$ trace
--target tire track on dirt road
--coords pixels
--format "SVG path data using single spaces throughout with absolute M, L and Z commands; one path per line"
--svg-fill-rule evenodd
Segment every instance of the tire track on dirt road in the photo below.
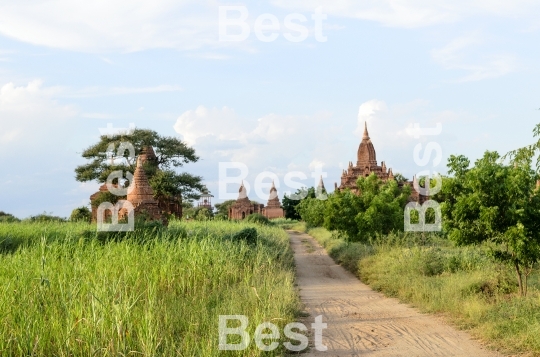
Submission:
M 327 327 L 323 332 L 323 342 L 328 348 L 327 352 L 317 351 L 310 340 L 311 349 L 303 356 L 328 356 L 413 357 L 474 357 L 499 357 L 501 354 L 483 349 L 479 343 L 471 339 L 469 335 L 443 323 L 433 316 L 421 314 L 416 310 L 374 291 L 332 260 L 321 246 L 309 235 L 292 231 L 288 231 L 295 258 L 297 273 L 297 282 L 301 298 L 310 317 L 305 321 L 311 323 L 316 316 L 322 315 Z

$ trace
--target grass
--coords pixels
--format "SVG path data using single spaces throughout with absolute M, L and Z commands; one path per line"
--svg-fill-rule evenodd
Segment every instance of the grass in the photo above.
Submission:
M 246 351 L 226 352 L 218 350 L 218 315 L 246 315 L 249 319 L 248 333 L 253 336 L 256 326 L 267 320 L 281 327 L 294 320 L 299 304 L 294 287 L 293 260 L 286 233 L 278 227 L 226 222 L 172 222 L 167 229 L 142 230 L 122 235 L 105 236 L 96 234 L 93 227 L 80 223 L 0 223 L 0 247 L 2 263 L 0 267 L 0 356 L 11 356 L 234 356 L 283 355 L 281 348 L 271 352 L 261 352 L 252 342 Z M 257 228 L 257 244 L 232 239 L 235 233 L 247 227 Z
M 340 239 L 337 235 L 322 228 L 307 229 L 304 223 L 298 223 L 293 229 L 310 233 L 321 244 L 336 261 L 355 274 L 374 289 L 413 305 L 424 312 L 438 314 L 459 328 L 466 329 L 473 335 L 488 344 L 491 348 L 510 354 L 518 353 L 528 356 L 540 356 L 540 282 L 538 274 L 533 275 L 529 282 L 529 292 L 527 297 L 519 297 L 517 289 L 517 282 L 512 268 L 495 262 L 489 257 L 486 246 L 466 247 L 456 247 L 446 240 L 432 236 L 423 237 L 415 234 L 396 234 L 381 238 L 372 244 L 350 243 Z

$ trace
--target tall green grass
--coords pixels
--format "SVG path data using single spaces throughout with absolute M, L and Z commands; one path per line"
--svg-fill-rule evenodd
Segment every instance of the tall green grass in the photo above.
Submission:
M 166 229 L 143 230 L 121 235 L 97 235 L 92 226 L 81 223 L 0 223 L 0 290 L 0 356 L 216 356 L 220 355 L 255 356 L 262 354 L 253 343 L 244 351 L 224 353 L 218 349 L 218 315 L 247 315 L 250 322 L 248 330 L 252 337 L 257 325 L 265 321 L 270 321 L 281 327 L 293 320 L 299 305 L 294 288 L 293 261 L 287 235 L 279 228 L 224 222 L 174 222 Z M 256 244 L 234 239 L 234 233 L 249 227 L 257 229 L 258 239 Z M 266 355 L 280 355 L 284 352 L 279 349 Z
M 396 234 L 380 237 L 369 244 L 345 242 L 338 235 L 322 228 L 306 229 L 305 225 L 299 224 L 293 228 L 302 231 L 306 231 L 318 240 L 336 261 L 355 274 L 363 281 L 388 296 L 396 297 L 419 308 L 424 312 L 440 314 L 459 328 L 467 329 L 475 336 L 481 339 L 494 348 L 509 353 L 522 353 L 529 356 L 540 356 L 540 283 L 538 274 L 531 276 L 528 297 L 520 297 L 517 291 L 517 282 L 512 267 L 495 262 L 489 257 L 487 246 L 465 247 L 456 247 L 450 242 L 435 235 Z

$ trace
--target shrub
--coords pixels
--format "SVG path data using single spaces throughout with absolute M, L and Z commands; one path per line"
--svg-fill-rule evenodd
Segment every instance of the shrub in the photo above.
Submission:
M 269 225 L 270 223 L 269 219 L 266 217 L 260 214 L 255 213 L 248 216 L 246 219 L 247 222 L 259 224 L 264 225 Z
M 52 213 L 48 213 L 44 212 L 44 213 L 34 216 L 29 217 L 27 220 L 31 222 L 64 222 L 68 221 L 65 218 L 57 216 L 53 216 Z
M 0 211 L 0 223 L 7 223 L 20 222 L 20 219 L 17 218 L 11 214 L 6 213 L 2 211 Z
M 75 222 L 81 221 L 90 223 L 92 214 L 89 208 L 85 207 L 84 205 L 73 210 L 70 217 L 70 221 Z
M 214 216 L 214 220 L 221 221 L 227 221 L 228 219 L 228 215 L 226 214 L 220 213 L 218 213 Z
M 245 228 L 233 234 L 232 237 L 233 240 L 241 240 L 245 241 L 250 244 L 253 244 L 257 242 L 257 236 L 258 238 L 257 230 L 254 228 Z

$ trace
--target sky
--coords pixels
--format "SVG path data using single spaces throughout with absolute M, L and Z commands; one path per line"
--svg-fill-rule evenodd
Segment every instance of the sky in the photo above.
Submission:
M 3 0 L 0 4 L 0 209 L 22 218 L 45 212 L 67 217 L 74 208 L 89 204 L 89 196 L 97 190 L 99 184 L 76 182 L 74 168 L 85 163 L 80 153 L 99 139 L 101 127 L 127 128 L 131 124 L 181 139 L 195 148 L 201 160 L 180 169 L 203 177 L 216 202 L 237 194 L 240 170 L 227 170 L 228 179 L 220 174 L 219 164 L 237 162 L 248 168 L 244 181 L 251 186 L 250 198 L 264 203 L 268 188 L 255 191 L 257 176 L 267 187 L 273 176 L 280 196 L 300 185 L 313 186 L 322 170 L 326 187 L 331 191 L 350 161 L 355 161 L 365 121 L 380 161 L 409 178 L 425 170 L 445 173 L 448 156 L 462 154 L 475 161 L 488 149 L 504 153 L 534 141 L 532 130 L 540 120 L 540 2 L 531 0 L 500 1 L 492 0 L 369 0 L 283 0 L 240 2 L 209 0 L 96 0 L 35 0 L 29 1 Z M 441 124 L 439 135 L 415 136 L 414 126 L 434 128 Z M 440 147 L 440 160 L 426 154 L 428 145 Z M 294 184 L 285 182 L 287 175 L 295 175 Z

